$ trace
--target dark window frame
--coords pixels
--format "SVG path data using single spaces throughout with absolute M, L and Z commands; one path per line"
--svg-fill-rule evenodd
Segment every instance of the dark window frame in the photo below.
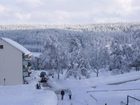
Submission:
M 3 49 L 5 47 L 2 45 L 0 45 L 0 49 Z

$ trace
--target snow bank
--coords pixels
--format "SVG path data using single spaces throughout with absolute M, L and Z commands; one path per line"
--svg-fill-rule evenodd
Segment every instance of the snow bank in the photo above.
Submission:
M 133 81 L 140 80 L 140 72 L 133 72 L 129 73 L 119 75 L 113 76 L 104 77 L 106 76 L 94 78 L 89 79 L 77 80 L 65 80 L 68 82 L 62 81 L 64 80 L 58 82 L 61 84 L 63 84 L 67 87 L 72 87 L 72 88 L 78 85 L 82 87 L 92 87 L 96 86 L 94 87 L 105 85 L 115 85 L 129 82 Z
M 105 84 L 112 85 L 124 83 L 133 81 L 138 80 L 140 79 L 140 72 L 132 72 L 130 73 L 122 74 L 114 76 L 103 77 L 102 79 L 102 77 L 98 79 L 98 83 L 95 84 Z
M 19 85 L 17 86 L 0 86 L 0 105 L 57 105 L 57 97 L 53 91 L 47 90 L 36 90 L 34 85 Z

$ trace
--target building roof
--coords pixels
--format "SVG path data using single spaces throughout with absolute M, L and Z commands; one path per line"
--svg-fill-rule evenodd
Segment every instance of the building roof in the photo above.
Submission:
M 8 43 L 19 50 L 26 55 L 31 55 L 31 52 L 24 47 L 18 43 L 11 39 L 2 37 L 1 39 Z

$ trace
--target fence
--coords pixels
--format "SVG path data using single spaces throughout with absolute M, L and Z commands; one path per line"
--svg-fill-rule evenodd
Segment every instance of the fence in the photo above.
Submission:
M 139 104 L 140 105 L 140 100 L 140 99 L 137 98 L 129 95 L 127 95 L 127 104 L 125 105 L 130 105 L 130 99 L 132 99 L 137 102 L 139 103 Z M 135 104 L 137 105 L 139 105 L 137 104 Z
M 137 98 L 129 95 L 127 95 L 127 102 L 126 103 L 122 101 L 121 100 L 121 105 L 140 105 L 140 99 Z M 133 100 L 133 102 L 129 101 L 132 100 Z

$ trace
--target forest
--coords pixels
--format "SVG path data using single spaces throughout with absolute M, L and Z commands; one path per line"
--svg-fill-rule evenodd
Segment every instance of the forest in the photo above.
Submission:
M 140 24 L 136 23 L 117 23 L 109 24 L 102 24 L 80 25 L 24 25 L 0 25 L 0 37 L 7 37 L 12 39 L 23 45 L 25 47 L 32 52 L 37 52 L 41 53 L 40 58 L 33 57 L 31 62 L 32 64 L 32 69 L 38 70 L 40 69 L 47 70 L 51 75 L 57 74 L 57 78 L 60 78 L 61 74 L 65 74 L 65 78 L 73 77 L 77 79 L 86 78 L 90 78 L 93 72 L 98 77 L 103 70 L 109 71 L 113 74 L 120 74 L 128 72 L 140 70 Z

